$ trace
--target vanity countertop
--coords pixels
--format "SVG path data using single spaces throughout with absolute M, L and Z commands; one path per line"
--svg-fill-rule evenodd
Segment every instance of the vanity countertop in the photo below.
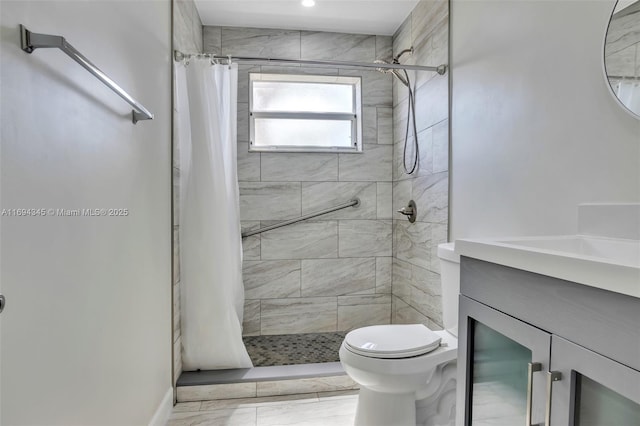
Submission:
M 574 282 L 618 293 L 640 298 L 640 241 L 576 235 L 563 236 L 468 239 L 455 240 L 455 251 L 460 255 Z

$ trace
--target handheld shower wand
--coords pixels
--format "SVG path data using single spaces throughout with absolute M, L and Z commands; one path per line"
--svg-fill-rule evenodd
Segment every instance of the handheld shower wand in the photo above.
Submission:
M 406 69 L 401 70 L 397 69 L 377 68 L 378 71 L 384 73 L 391 73 L 407 88 L 409 93 L 407 117 L 407 124 L 405 134 L 403 153 L 403 166 L 406 173 L 410 175 L 414 173 L 418 166 L 419 150 L 416 121 L 415 116 L 415 95 Z M 414 149 L 411 167 L 407 167 L 407 148 L 409 133 L 411 122 L 412 122 L 414 141 L 413 140 Z M 394 57 L 391 62 L 379 59 L 374 61 L 374 63 L 387 64 L 400 64 L 399 60 L 405 53 L 413 53 L 413 47 L 403 50 Z

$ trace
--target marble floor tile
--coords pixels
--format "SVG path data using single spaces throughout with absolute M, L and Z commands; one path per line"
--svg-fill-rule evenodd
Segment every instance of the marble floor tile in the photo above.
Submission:
M 347 399 L 353 400 L 353 397 L 358 395 L 360 389 L 354 389 L 350 390 L 337 391 L 323 392 L 318 392 L 317 396 L 320 401 L 324 400 Z
M 256 408 L 240 408 L 238 409 L 223 409 L 211 411 L 207 411 L 174 413 L 168 421 L 167 426 L 233 426 L 256 426 Z
M 244 398 L 256 396 L 256 383 L 233 383 L 229 384 L 204 385 L 200 386 L 181 386 L 177 388 L 177 400 L 180 402 L 189 402 L 227 398 Z
M 354 421 L 358 395 L 358 390 L 338 391 L 276 396 L 203 402 L 200 411 L 182 411 L 183 407 L 176 406 L 168 423 L 169 426 L 189 426 L 202 425 L 221 426 L 225 425 L 248 426 L 302 425 L 321 426 L 352 426 Z
M 355 419 L 355 414 L 357 402 L 357 396 L 352 396 L 354 397 L 335 400 L 323 400 L 315 403 L 301 404 L 290 404 L 278 406 L 266 407 L 257 407 L 257 425 L 262 426 L 288 425 L 305 426 L 352 426 Z
M 285 395 L 270 396 L 251 398 L 243 398 L 208 401 L 202 401 L 201 411 L 208 411 L 222 409 L 230 409 L 262 407 L 296 403 L 310 403 L 319 401 L 317 393 L 307 393 L 303 394 Z
M 174 413 L 183 412 L 187 412 L 200 411 L 201 406 L 202 402 L 201 401 L 198 401 L 194 402 L 190 402 L 178 403 L 173 407 L 173 411 Z

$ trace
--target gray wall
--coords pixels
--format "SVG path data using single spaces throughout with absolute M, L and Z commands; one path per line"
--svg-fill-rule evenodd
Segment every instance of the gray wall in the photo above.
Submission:
M 393 212 L 403 207 L 412 199 L 416 202 L 418 213 L 416 222 L 412 224 L 402 215 L 394 212 L 393 229 L 393 323 L 423 323 L 431 328 L 438 329 L 442 326 L 442 308 L 437 245 L 447 241 L 448 209 L 448 156 L 449 152 L 448 121 L 448 74 L 443 76 L 428 72 L 410 72 L 411 82 L 416 86 L 416 118 L 419 149 L 419 168 L 413 175 L 406 175 L 403 166 L 403 152 L 405 131 L 407 122 L 408 91 L 398 80 L 394 81 L 393 133 L 394 137 Z M 428 1 L 423 0 L 416 7 L 395 34 L 393 40 L 394 55 L 407 48 L 414 46 L 414 55 L 405 55 L 399 60 L 403 63 L 425 65 L 448 64 L 449 0 Z M 408 158 L 412 158 L 413 142 L 411 137 L 408 149 Z
M 2 1 L 0 51 L 1 98 L 1 208 L 129 209 L 128 216 L 70 217 L 2 217 L 1 262 L 2 291 L 9 301 L 1 319 L 2 334 L 1 419 L 3 425 L 35 424 L 148 425 L 163 400 L 165 409 L 171 409 L 170 335 L 171 327 L 171 294 L 170 181 L 171 125 L 170 1 L 147 2 L 79 1 Z M 131 124 L 131 107 L 88 72 L 57 49 L 40 49 L 29 55 L 20 49 L 19 23 L 36 32 L 60 34 L 155 114 L 155 120 Z
M 516 235 L 571 234 L 577 232 L 577 204 L 591 202 L 640 202 L 640 121 L 627 114 L 614 99 L 603 75 L 603 37 L 615 1 L 555 1 L 551 2 L 473 1 L 454 0 L 452 4 L 452 234 L 454 238 Z
M 173 332 L 172 336 L 173 348 L 173 383 L 175 384 L 182 371 L 181 344 L 182 346 L 180 319 L 180 255 L 179 232 L 180 178 L 180 153 L 178 145 L 174 143 L 173 148 L 173 280 Z M 186 53 L 202 53 L 202 25 L 198 11 L 193 0 L 173 0 L 173 49 Z
M 347 330 L 365 325 L 389 323 L 391 318 L 392 191 L 392 89 L 390 76 L 373 71 L 359 71 L 340 69 L 241 65 L 239 79 L 238 128 L 238 165 L 242 227 L 249 229 L 339 204 L 357 196 L 363 204 L 358 208 L 340 211 L 320 218 L 248 238 L 244 240 L 245 335 L 278 334 Z M 248 74 L 252 71 L 363 76 L 364 149 L 362 154 L 281 153 L 248 153 Z M 368 62 L 391 56 L 392 37 L 252 28 L 226 28 L 204 26 L 204 52 L 211 53 L 303 59 L 330 59 Z

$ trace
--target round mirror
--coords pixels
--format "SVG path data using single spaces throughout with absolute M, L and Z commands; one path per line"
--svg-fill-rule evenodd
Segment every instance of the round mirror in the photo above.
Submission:
M 606 76 L 613 93 L 620 103 L 633 115 L 640 119 L 640 0 L 618 0 L 612 13 L 605 39 L 604 54 L 604 59 Z

